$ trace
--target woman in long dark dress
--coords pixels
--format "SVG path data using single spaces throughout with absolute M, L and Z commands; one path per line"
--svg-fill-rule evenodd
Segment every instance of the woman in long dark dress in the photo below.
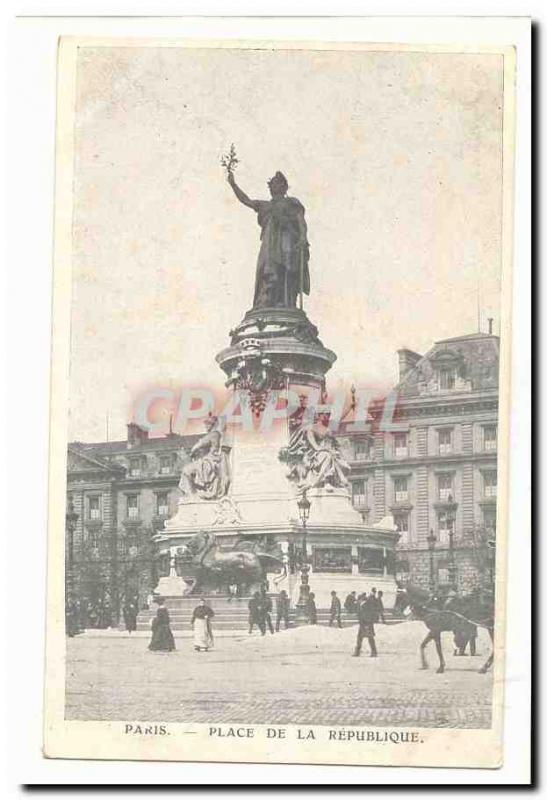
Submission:
M 158 600 L 158 607 L 156 615 L 152 621 L 152 637 L 149 646 L 149 650 L 154 651 L 171 651 L 175 650 L 175 644 L 173 635 L 170 626 L 169 614 L 167 609 L 164 604 L 163 600 Z

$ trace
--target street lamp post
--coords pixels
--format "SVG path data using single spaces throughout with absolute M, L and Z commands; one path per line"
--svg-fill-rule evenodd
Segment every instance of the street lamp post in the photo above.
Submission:
M 308 576 L 310 568 L 308 563 L 307 542 L 307 523 L 309 516 L 311 504 L 307 497 L 307 491 L 305 488 L 301 496 L 297 502 L 302 529 L 302 557 L 300 566 L 301 578 L 300 592 L 297 606 L 303 610 L 307 605 L 310 590 Z
M 65 579 L 66 595 L 72 595 L 74 588 L 74 534 L 79 516 L 74 509 L 73 501 L 71 496 L 69 496 L 66 514 L 65 516 L 67 539 L 66 545 L 67 547 L 66 573 Z
M 430 592 L 433 594 L 435 590 L 434 557 L 434 550 L 436 542 L 436 538 L 432 529 L 427 539 L 429 551 L 430 567 L 429 584 Z

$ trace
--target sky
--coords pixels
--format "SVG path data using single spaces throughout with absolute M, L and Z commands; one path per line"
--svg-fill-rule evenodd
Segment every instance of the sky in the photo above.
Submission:
M 229 332 L 251 306 L 260 232 L 254 212 L 238 203 L 227 184 L 219 160 L 234 142 L 240 162 L 235 179 L 251 198 L 268 199 L 267 180 L 279 169 L 289 178 L 289 193 L 305 205 L 310 245 L 311 294 L 304 305 L 323 342 L 339 356 L 327 379 L 331 389 L 346 383 L 386 390 L 397 381 L 397 348 L 407 347 L 423 354 L 437 340 L 478 330 L 477 295 L 483 332 L 491 316 L 499 333 L 502 164 L 502 59 L 501 55 L 368 51 L 338 51 L 117 46 L 79 48 L 75 134 L 69 439 L 100 442 L 109 439 L 123 439 L 134 399 L 146 387 L 223 386 L 224 377 L 213 357 L 229 343 Z

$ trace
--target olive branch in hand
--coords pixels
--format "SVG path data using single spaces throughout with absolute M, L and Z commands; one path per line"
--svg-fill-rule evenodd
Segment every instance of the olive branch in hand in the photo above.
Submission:
M 228 153 L 222 157 L 221 162 L 221 166 L 225 168 L 228 176 L 232 175 L 240 160 L 237 157 L 235 147 L 232 142 L 230 149 Z

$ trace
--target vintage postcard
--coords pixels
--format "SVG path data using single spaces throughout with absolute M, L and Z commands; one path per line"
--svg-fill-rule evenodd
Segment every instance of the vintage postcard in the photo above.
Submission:
M 51 419 L 48 622 L 44 753 L 51 758 L 76 758 L 498 768 L 503 760 L 504 623 L 509 408 L 515 52 L 512 48 L 307 42 L 61 38 L 58 59 L 54 316 Z

